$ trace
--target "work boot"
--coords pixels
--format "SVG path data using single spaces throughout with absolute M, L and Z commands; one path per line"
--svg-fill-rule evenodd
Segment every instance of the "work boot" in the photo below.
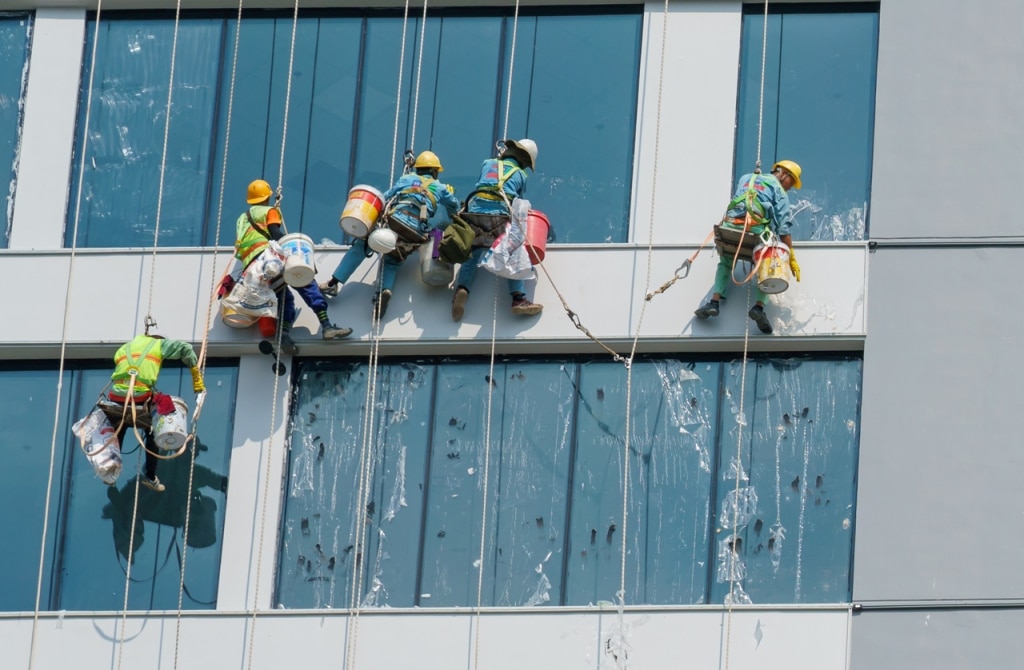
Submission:
M 155 475 L 151 478 L 144 474 L 140 475 L 140 483 L 150 489 L 156 492 L 162 492 L 165 490 L 165 486 L 160 482 L 159 478 Z
M 514 294 L 512 300 L 511 310 L 514 315 L 525 315 L 530 316 L 539 314 L 542 310 L 543 306 L 532 302 L 523 294 Z
M 352 332 L 352 328 L 345 328 L 329 323 L 323 323 L 321 329 L 323 340 L 331 340 L 340 339 L 349 336 Z
M 319 285 L 319 288 L 324 297 L 330 299 L 336 297 L 341 290 L 342 284 L 338 282 L 329 281 Z
M 463 318 L 465 309 L 465 305 L 468 299 L 469 290 L 464 287 L 460 286 L 456 290 L 453 298 L 451 311 L 453 320 L 457 322 Z
M 388 289 L 384 289 L 374 297 L 373 302 L 375 306 L 373 314 L 379 318 L 383 318 L 386 312 L 390 299 L 392 295 L 392 291 Z
M 756 323 L 760 331 L 765 334 L 770 334 L 774 331 L 768 318 L 764 312 L 763 306 L 759 304 L 755 304 L 748 312 L 748 316 Z
M 720 307 L 719 300 L 711 299 L 697 309 L 694 313 L 699 319 L 704 320 L 710 317 L 715 317 L 719 315 L 719 309 Z
M 281 334 L 280 347 L 280 353 L 293 356 L 298 354 L 298 346 L 286 331 Z

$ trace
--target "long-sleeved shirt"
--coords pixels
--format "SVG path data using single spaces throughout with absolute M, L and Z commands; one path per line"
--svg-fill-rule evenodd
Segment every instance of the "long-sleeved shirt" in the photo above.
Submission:
M 467 211 L 471 213 L 490 214 L 511 214 L 498 190 L 503 191 L 510 202 L 515 199 L 525 197 L 528 175 L 514 158 L 506 157 L 501 159 L 488 159 L 482 164 L 480 177 L 474 189 L 476 191 L 485 191 L 472 196 L 467 204 Z
M 763 209 L 763 217 L 767 219 L 773 232 L 780 237 L 790 234 L 793 218 L 787 193 L 777 178 L 770 174 L 763 174 L 755 175 L 751 173 L 742 176 L 739 180 L 734 195 L 734 205 L 729 208 L 725 215 L 725 219 L 744 219 L 747 212 L 745 197 L 753 180 L 757 200 Z

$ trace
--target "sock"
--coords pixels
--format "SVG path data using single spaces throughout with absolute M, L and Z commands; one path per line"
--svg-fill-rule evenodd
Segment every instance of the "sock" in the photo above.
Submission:
M 316 313 L 319 320 L 321 324 L 331 324 L 326 310 L 321 310 Z

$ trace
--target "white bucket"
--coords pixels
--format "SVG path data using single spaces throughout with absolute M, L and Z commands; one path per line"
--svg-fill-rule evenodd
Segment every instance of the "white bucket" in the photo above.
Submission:
M 97 406 L 88 416 L 75 423 L 72 428 L 73 433 L 80 438 L 81 446 L 94 470 L 95 474 L 108 485 L 113 485 L 118 478 L 122 469 L 122 463 L 120 447 L 114 428 L 106 414 Z
M 243 313 L 232 307 L 226 304 L 222 301 L 220 305 L 221 317 L 224 324 L 232 328 L 242 329 L 250 327 L 256 323 L 257 318 L 248 314 Z
M 279 243 L 287 256 L 284 273 L 285 282 L 291 286 L 299 288 L 307 286 L 314 280 L 315 275 L 314 258 L 314 246 L 311 238 L 301 233 L 292 233 L 280 238 Z
M 433 287 L 448 287 L 454 279 L 454 268 L 452 264 L 438 258 L 434 258 L 435 253 L 440 237 L 436 235 L 432 235 L 430 240 L 419 247 L 421 276 L 423 283 Z
M 166 451 L 177 451 L 184 445 L 188 434 L 187 420 L 188 416 L 188 406 L 180 397 L 170 396 L 176 411 L 165 415 L 153 414 L 153 439 L 159 449 Z
M 339 221 L 340 226 L 346 234 L 359 239 L 366 239 L 376 222 L 383 208 L 383 196 L 380 191 L 370 185 L 356 185 L 350 190 L 348 200 Z

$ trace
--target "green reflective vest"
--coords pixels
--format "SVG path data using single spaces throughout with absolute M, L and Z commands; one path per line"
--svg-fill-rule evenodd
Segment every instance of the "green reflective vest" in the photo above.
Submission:
M 114 357 L 115 369 L 111 377 L 112 383 L 111 394 L 126 398 L 133 371 L 137 374 L 132 394 L 136 399 L 151 393 L 161 369 L 163 360 L 161 344 L 162 340 L 144 335 L 139 335 L 118 349 Z

